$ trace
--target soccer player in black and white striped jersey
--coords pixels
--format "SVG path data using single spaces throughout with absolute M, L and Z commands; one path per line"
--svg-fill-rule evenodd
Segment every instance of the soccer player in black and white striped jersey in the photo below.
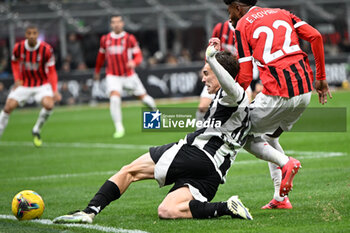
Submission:
M 206 121 L 216 123 L 205 126 L 194 132 L 189 134 L 178 142 L 150 148 L 148 153 L 141 156 L 130 164 L 124 167 L 104 183 L 85 209 L 71 214 L 58 217 L 54 219 L 54 223 L 92 223 L 94 217 L 113 201 L 119 198 L 126 190 L 132 182 L 148 179 L 155 179 L 161 187 L 172 184 L 174 185 L 158 208 L 159 217 L 165 219 L 194 218 L 198 219 L 219 217 L 225 215 L 252 220 L 252 216 L 236 195 L 223 202 L 210 202 L 214 197 L 220 183 L 225 183 L 225 177 L 234 160 L 239 149 L 244 145 L 250 126 L 248 105 L 249 101 L 242 87 L 236 83 L 233 78 L 237 75 L 239 68 L 238 61 L 228 52 L 220 52 L 215 48 L 219 47 L 218 42 L 212 42 L 207 51 L 207 62 L 203 69 L 203 81 L 208 88 L 209 93 L 216 94 L 205 117 Z

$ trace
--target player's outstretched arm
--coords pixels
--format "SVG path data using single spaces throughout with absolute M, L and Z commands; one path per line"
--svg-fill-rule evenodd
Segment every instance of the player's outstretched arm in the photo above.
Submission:
M 244 92 L 243 88 L 239 85 L 223 66 L 218 62 L 215 56 L 219 51 L 218 51 L 216 46 L 216 42 L 213 42 L 213 43 L 209 45 L 206 51 L 206 55 L 207 61 L 215 74 L 223 90 L 236 102 L 242 99 Z

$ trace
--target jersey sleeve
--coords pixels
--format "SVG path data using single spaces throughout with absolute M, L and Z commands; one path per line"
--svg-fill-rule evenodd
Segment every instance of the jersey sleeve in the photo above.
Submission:
M 44 54 L 45 58 L 45 66 L 48 67 L 55 66 L 55 58 L 52 47 L 50 45 L 48 50 L 47 48 L 46 54 Z
M 222 27 L 222 23 L 218 23 L 214 28 L 212 33 L 212 37 L 215 37 L 220 38 L 220 32 Z
M 221 87 L 226 94 L 226 97 L 222 98 L 222 101 L 226 104 L 224 105 L 232 106 L 236 106 L 240 104 L 239 102 L 242 98 L 243 100 L 244 92 L 243 88 L 239 85 L 225 68 L 217 61 L 216 56 L 217 52 L 214 47 L 215 46 L 209 45 L 206 51 L 206 57 L 207 61 L 209 64 L 221 86 Z
M 252 74 L 253 67 L 252 63 L 253 59 L 251 49 L 245 32 L 248 31 L 243 28 L 242 24 L 238 24 L 236 29 L 235 32 L 235 36 L 236 40 L 235 43 L 238 53 L 238 61 L 240 64 L 240 69 L 239 73 L 236 78 L 236 81 L 245 89 L 247 89 L 251 82 L 253 78 L 253 72 Z
M 105 60 L 106 44 L 106 35 L 105 35 L 101 37 L 100 42 L 100 46 L 96 60 L 95 71 L 96 74 L 100 73 L 100 71 L 103 65 Z
M 285 11 L 291 18 L 295 29 L 297 33 L 300 38 L 307 41 L 311 44 L 311 48 L 315 59 L 316 69 L 316 79 L 319 80 L 326 80 L 325 63 L 324 47 L 323 42 L 322 35 L 313 27 L 293 14 L 289 12 Z
M 11 64 L 13 77 L 15 82 L 19 80 L 21 80 L 20 67 L 19 61 L 20 55 L 20 43 L 16 43 L 13 50 L 11 58 Z
M 99 54 L 100 53 L 105 54 L 106 50 L 106 35 L 103 35 L 100 40 Z
M 130 59 L 132 59 L 136 65 L 136 66 L 140 64 L 142 64 L 141 63 L 143 59 L 142 52 L 136 39 L 133 35 L 130 35 L 129 37 L 129 41 L 128 54 L 132 54 L 132 55 Z
M 17 61 L 20 57 L 20 43 L 16 43 L 13 50 L 11 58 L 12 61 Z

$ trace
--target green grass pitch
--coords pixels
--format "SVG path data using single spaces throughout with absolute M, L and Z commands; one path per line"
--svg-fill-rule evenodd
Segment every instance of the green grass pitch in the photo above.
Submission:
M 323 133 L 311 132 L 291 132 L 283 134 L 280 140 L 283 147 L 290 155 L 300 159 L 303 166 L 294 180 L 294 189 L 289 195 L 294 208 L 290 210 L 260 210 L 271 198 L 274 191 L 267 164 L 246 153 L 240 153 L 229 172 L 226 184 L 220 186 L 214 201 L 226 200 L 232 195 L 238 194 L 245 205 L 250 208 L 254 221 L 247 221 L 225 217 L 209 220 L 160 220 L 157 216 L 157 208 L 171 186 L 159 189 L 156 181 L 150 180 L 132 184 L 123 196 L 105 209 L 95 220 L 94 224 L 121 229 L 136 229 L 149 232 L 204 232 L 328 232 L 350 232 L 350 127 L 348 123 L 347 132 L 327 132 Z M 24 109 L 15 111 L 1 140 L 0 147 L 0 215 L 11 215 L 11 200 L 17 192 L 27 189 L 34 190 L 43 196 L 46 206 L 42 219 L 52 219 L 73 210 L 84 208 L 103 182 L 123 166 L 147 151 L 147 145 L 159 145 L 176 141 L 184 137 L 185 133 L 151 133 L 141 132 L 141 106 L 123 107 L 123 114 L 127 136 L 118 140 L 112 139 L 113 129 L 108 107 L 58 107 L 43 129 L 44 147 L 37 149 L 31 145 L 31 130 L 40 109 Z M 44 225 L 29 221 L 22 222 L 0 218 L 0 232 L 97 232 L 93 229 L 73 228 L 57 225 Z M 347 107 L 347 122 L 350 123 L 350 92 L 335 92 L 326 107 Z M 320 107 L 317 96 L 313 95 L 310 107 Z M 197 103 L 168 104 L 173 107 L 185 106 L 194 107 Z

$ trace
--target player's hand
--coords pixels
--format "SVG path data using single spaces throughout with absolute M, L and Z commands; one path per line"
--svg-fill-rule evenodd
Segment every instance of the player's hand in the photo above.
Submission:
M 137 66 L 136 65 L 134 61 L 132 60 L 131 60 L 127 62 L 127 67 L 133 69 Z
M 327 103 L 327 93 L 331 99 L 332 97 L 331 92 L 330 92 L 328 84 L 326 80 L 316 80 L 315 84 L 315 88 L 318 94 L 319 98 L 319 102 L 323 105 L 325 103 Z
M 93 78 L 95 79 L 93 80 L 99 81 L 100 79 L 100 73 L 95 73 Z
M 18 87 L 23 85 L 23 81 L 21 80 L 17 80 L 14 84 L 12 90 L 14 90 Z
M 212 45 L 213 45 L 216 50 L 219 51 L 221 50 L 221 43 L 219 38 L 215 37 L 214 37 L 210 39 L 209 42 L 209 46 Z
M 54 97 L 53 97 L 55 102 L 60 102 L 62 98 L 61 94 L 57 91 L 54 92 Z

